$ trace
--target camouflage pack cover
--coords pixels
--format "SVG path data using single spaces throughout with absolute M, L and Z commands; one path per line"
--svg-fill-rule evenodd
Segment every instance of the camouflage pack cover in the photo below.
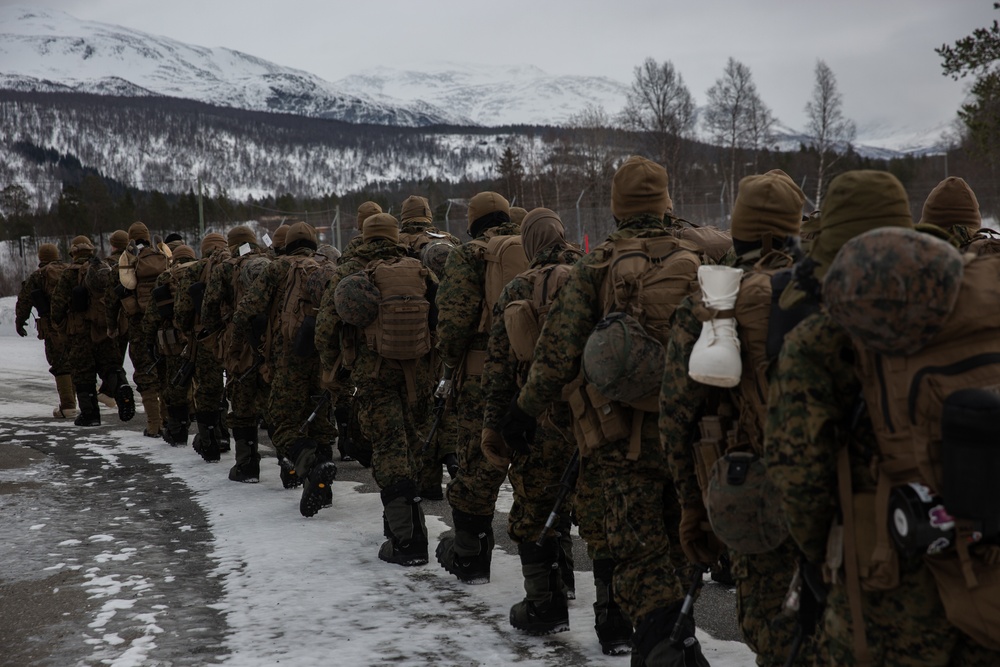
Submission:
M 866 232 L 845 243 L 831 264 L 823 283 L 823 300 L 833 318 L 855 338 L 874 351 L 890 355 L 908 355 L 922 349 L 943 327 L 958 298 L 964 271 L 963 257 L 951 244 L 926 234 L 899 227 L 885 227 Z
M 665 360 L 665 352 L 661 343 L 647 333 L 640 323 L 632 316 L 619 312 L 612 312 L 598 322 L 586 343 L 582 357 L 582 366 L 585 377 L 602 395 L 615 401 L 632 404 L 659 392 Z
M 781 544 L 788 535 L 788 530 L 781 504 L 776 502 L 777 490 L 768 478 L 764 462 L 751 452 L 734 452 L 718 459 L 711 470 L 704 500 L 713 533 L 730 548 L 742 554 L 757 554 L 769 552 Z M 739 484 L 730 483 L 729 470 L 734 463 L 747 466 L 745 479 Z
M 440 276 L 450 253 L 455 247 L 448 239 L 437 239 L 424 245 L 420 252 L 420 261 L 437 276 Z
M 312 303 L 321 303 L 323 294 L 325 291 L 329 282 L 333 277 L 336 271 L 336 265 L 331 262 L 320 261 L 317 269 L 310 274 L 305 286 L 305 289 Z
M 378 289 L 368 276 L 362 272 L 358 272 L 345 277 L 338 283 L 334 293 L 334 304 L 339 317 L 346 323 L 361 328 L 367 327 L 377 319 L 381 300 L 381 295 Z

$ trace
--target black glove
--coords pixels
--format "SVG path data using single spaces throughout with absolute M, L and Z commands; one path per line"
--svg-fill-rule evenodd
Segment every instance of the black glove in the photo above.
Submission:
M 536 418 L 523 411 L 517 404 L 516 395 L 512 400 L 507 413 L 502 416 L 498 423 L 500 433 L 508 447 L 520 454 L 525 455 L 529 454 L 533 443 L 537 424 Z
M 25 323 L 16 323 L 16 330 L 17 334 L 21 337 L 27 337 L 27 332 L 25 328 Z

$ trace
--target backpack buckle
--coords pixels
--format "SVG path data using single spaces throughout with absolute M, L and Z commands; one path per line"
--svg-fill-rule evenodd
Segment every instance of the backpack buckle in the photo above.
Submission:
M 755 454 L 743 452 L 728 453 L 724 458 L 728 464 L 726 476 L 727 485 L 732 486 L 740 486 L 744 484 L 748 475 L 750 466 L 757 458 Z

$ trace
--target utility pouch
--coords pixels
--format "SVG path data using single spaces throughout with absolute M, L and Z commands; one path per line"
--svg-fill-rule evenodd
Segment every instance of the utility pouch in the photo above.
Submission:
M 37 338 L 40 340 L 44 340 L 51 337 L 53 333 L 48 317 L 42 317 L 34 319 L 37 333 Z
M 928 556 L 924 559 L 934 578 L 949 622 L 989 651 L 1000 651 L 1000 546 L 993 545 L 976 547 L 978 553 L 970 553 L 965 541 L 960 541 L 961 546 L 945 555 Z
M 179 356 L 183 351 L 183 342 L 178 338 L 176 330 L 171 328 L 157 330 L 157 340 L 161 353 L 167 356 Z
M 141 310 L 138 298 L 137 297 L 134 292 L 130 292 L 121 299 L 122 308 L 128 317 L 132 317 L 136 315 L 140 314 Z
M 194 311 L 197 317 L 201 317 L 202 305 L 206 289 L 206 284 L 202 281 L 192 284 L 188 289 L 188 295 L 192 298 Z
M 173 294 L 169 285 L 162 285 L 152 289 L 152 295 L 155 300 L 158 315 L 163 321 L 170 322 L 173 320 L 174 302 Z

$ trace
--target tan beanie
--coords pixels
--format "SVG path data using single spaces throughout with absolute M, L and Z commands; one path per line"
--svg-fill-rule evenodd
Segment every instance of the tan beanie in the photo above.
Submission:
M 399 224 L 394 216 L 388 214 L 380 213 L 371 216 L 364 221 L 362 232 L 363 241 L 368 241 L 375 238 L 381 238 L 390 240 L 394 242 L 398 242 L 399 236 Z
M 359 207 L 357 213 L 357 226 L 359 231 L 363 231 L 363 222 L 369 217 L 383 212 L 381 206 L 377 203 L 373 201 L 365 201 Z
M 39 261 L 44 263 L 55 262 L 59 260 L 59 251 L 57 245 L 50 243 L 44 243 L 38 247 L 38 257 Z
M 135 221 L 128 229 L 128 237 L 130 241 L 145 241 L 146 243 L 150 243 L 150 235 L 148 229 L 145 224 L 139 221 Z
M 82 235 L 72 238 L 70 248 L 70 252 L 71 256 L 76 257 L 80 255 L 89 255 L 93 253 L 95 247 L 87 236 Z
M 819 233 L 810 248 L 809 254 L 818 264 L 816 276 L 822 278 L 841 247 L 850 239 L 872 229 L 883 227 L 894 227 L 913 228 L 908 195 L 899 180 L 889 172 L 870 170 L 847 171 L 833 179 L 822 202 Z
M 513 224 L 520 226 L 528 212 L 525 208 L 515 206 L 511 206 L 509 210 L 510 219 Z
M 538 253 L 555 245 L 566 245 L 564 224 L 555 212 L 546 208 L 534 208 L 524 217 L 521 227 L 522 244 L 528 263 L 532 262 Z
M 640 156 L 632 156 L 626 160 L 616 172 L 612 180 L 611 207 L 614 217 L 620 221 L 644 213 L 660 218 L 672 210 L 672 203 L 668 191 L 668 176 L 666 170 L 660 165 Z
M 127 231 L 123 230 L 117 230 L 112 233 L 109 240 L 113 249 L 124 250 L 127 246 L 129 242 L 129 235 Z
M 289 227 L 285 239 L 285 247 L 302 242 L 311 243 L 314 251 L 317 243 L 317 237 L 314 228 L 306 222 L 297 222 Z
M 285 246 L 286 236 L 290 226 L 286 224 L 281 224 L 276 230 L 273 236 L 273 248 L 280 249 Z
M 470 230 L 473 223 L 479 219 L 493 212 L 503 212 L 509 215 L 510 211 L 510 206 L 508 201 L 498 193 L 489 191 L 477 193 L 469 202 L 468 207 L 468 221 Z
M 172 249 L 172 253 L 171 260 L 173 264 L 178 264 L 184 261 L 193 261 L 196 259 L 194 249 L 187 245 L 182 244 Z
M 802 210 L 805 200 L 804 194 L 785 172 L 776 169 L 761 175 L 747 176 L 740 181 L 736 200 L 733 207 L 731 227 L 731 234 L 734 239 L 746 242 L 759 242 L 765 233 L 771 233 L 774 237 L 783 238 L 799 235 L 802 218 Z
M 229 230 L 226 243 L 232 249 L 237 248 L 245 243 L 257 244 L 257 239 L 254 233 L 247 226 L 238 226 Z
M 227 239 L 218 233 L 213 232 L 205 235 L 201 243 L 200 248 L 201 256 L 206 257 L 210 255 L 216 250 L 227 247 Z
M 980 209 L 976 196 L 965 180 L 959 177 L 948 177 L 939 183 L 930 193 L 923 206 L 920 223 L 934 225 L 946 229 L 956 225 L 961 225 L 967 227 L 971 230 L 978 230 L 981 226 L 981 216 Z
M 417 195 L 412 195 L 403 201 L 400 217 L 400 222 L 406 222 L 410 221 L 421 222 L 432 222 L 432 213 L 427 199 Z

